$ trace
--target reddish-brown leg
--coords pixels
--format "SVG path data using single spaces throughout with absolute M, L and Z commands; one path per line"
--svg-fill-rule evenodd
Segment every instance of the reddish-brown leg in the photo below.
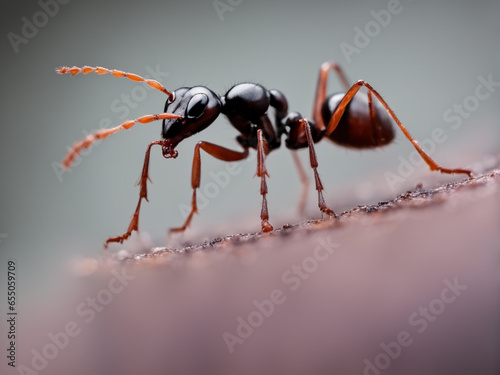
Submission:
M 104 247 L 107 248 L 109 242 L 114 242 L 123 243 L 131 234 L 133 230 L 138 231 L 138 223 L 139 215 L 141 204 L 143 197 L 148 202 L 147 193 L 147 180 L 150 180 L 148 172 L 149 168 L 150 152 L 152 146 L 162 144 L 162 141 L 155 141 L 150 144 L 147 149 L 145 155 L 144 163 L 141 175 L 136 185 L 140 185 L 140 195 L 139 200 L 131 221 L 127 230 L 125 233 L 119 236 L 108 238 L 104 244 Z
M 318 163 L 313 141 L 310 129 L 310 125 L 306 119 L 302 119 L 300 123 L 305 132 L 308 144 L 309 151 L 310 165 L 314 172 L 316 189 L 318 193 L 318 206 L 322 212 L 330 216 L 336 216 L 333 210 L 329 209 L 326 205 L 323 195 L 323 191 L 324 189 L 321 180 L 317 171 Z
M 64 168 L 69 168 L 75 158 L 82 150 L 87 148 L 98 139 L 103 139 L 120 130 L 129 129 L 137 123 L 147 123 L 158 120 L 176 118 L 180 118 L 183 116 L 167 113 L 147 115 L 134 120 L 128 120 L 113 128 L 107 129 L 101 129 L 87 136 L 74 144 L 68 152 L 62 162 Z
M 317 86 L 315 98 L 313 105 L 313 120 L 316 124 L 319 130 L 325 129 L 325 125 L 323 122 L 321 114 L 321 108 L 326 98 L 326 90 L 327 84 L 328 74 L 330 70 L 335 70 L 342 84 L 347 91 L 350 87 L 350 85 L 343 71 L 339 65 L 333 61 L 329 61 L 331 62 L 326 62 L 321 65 Z
M 372 92 L 368 90 L 367 95 L 368 101 L 369 111 L 371 122 L 371 128 L 373 133 L 373 139 L 378 140 L 383 139 L 382 131 L 380 127 L 378 126 L 378 122 L 375 107 L 373 103 Z
M 273 226 L 268 222 L 269 218 L 267 202 L 266 196 L 268 192 L 266 180 L 266 176 L 269 177 L 265 164 L 265 159 L 269 149 L 266 141 L 263 136 L 263 132 L 260 128 L 257 132 L 258 145 L 257 146 L 257 169 L 256 176 L 261 178 L 261 183 L 260 192 L 262 196 L 261 221 L 262 232 L 269 232 L 273 230 Z
M 303 213 L 305 208 L 307 198 L 307 194 L 309 189 L 309 180 L 306 174 L 299 157 L 296 151 L 292 151 L 292 156 L 300 178 L 302 186 L 302 190 L 298 208 L 299 215 Z
M 248 155 L 248 149 L 244 149 L 244 151 L 234 151 L 208 142 L 200 141 L 195 147 L 192 168 L 192 174 L 191 183 L 193 190 L 191 205 L 192 207 L 190 213 L 182 227 L 169 229 L 169 233 L 178 232 L 183 232 L 189 225 L 194 214 L 198 212 L 196 200 L 196 189 L 200 188 L 201 172 L 201 160 L 200 149 L 202 149 L 209 154 L 218 159 L 230 162 L 245 159 Z
M 442 167 L 433 160 L 420 146 L 403 125 L 389 106 L 376 90 L 369 84 L 361 80 L 359 80 L 349 89 L 335 111 L 327 127 L 325 136 L 327 136 L 334 131 L 348 104 L 363 85 L 377 98 L 394 120 L 398 126 L 420 155 L 432 171 L 438 171 L 447 174 L 466 174 L 470 177 L 472 177 L 472 171 L 465 169 L 451 169 Z
M 106 74 L 110 74 L 116 77 L 124 77 L 136 82 L 143 82 L 152 87 L 170 96 L 173 94 L 164 88 L 157 80 L 147 79 L 135 74 L 113 69 L 109 69 L 101 67 L 97 67 L 85 66 L 81 68 L 75 66 L 71 67 L 62 67 L 55 70 L 60 74 L 67 74 L 76 75 L 82 73 L 85 75 L 89 73 L 95 73 L 99 75 Z

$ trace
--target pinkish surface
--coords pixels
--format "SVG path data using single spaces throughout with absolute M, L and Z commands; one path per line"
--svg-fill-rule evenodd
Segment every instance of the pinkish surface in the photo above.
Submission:
M 34 355 L 31 348 L 41 352 L 52 342 L 46 333 L 62 331 L 70 323 L 67 344 L 43 369 L 46 373 L 61 374 L 422 374 L 498 374 L 500 353 L 500 174 L 498 170 L 476 179 L 403 195 L 394 201 L 352 210 L 337 221 L 309 222 L 283 228 L 273 235 L 240 235 L 223 238 L 201 245 L 173 251 L 157 249 L 156 255 L 151 254 L 120 262 L 111 259 L 101 263 L 96 271 L 79 281 L 72 295 L 54 305 L 51 314 L 40 318 L 30 335 L 29 345 L 20 362 L 29 367 Z

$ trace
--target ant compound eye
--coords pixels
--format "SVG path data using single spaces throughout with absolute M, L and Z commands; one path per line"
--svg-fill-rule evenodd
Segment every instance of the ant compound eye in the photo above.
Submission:
M 197 94 L 192 97 L 187 106 L 186 111 L 186 117 L 190 119 L 195 119 L 200 117 L 203 113 L 207 105 L 209 100 L 207 96 L 204 94 Z

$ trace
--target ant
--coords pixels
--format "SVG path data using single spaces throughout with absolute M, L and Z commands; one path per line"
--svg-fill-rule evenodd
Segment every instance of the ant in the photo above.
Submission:
M 233 86 L 222 97 L 204 86 L 182 87 L 172 92 L 168 91 L 157 81 L 143 78 L 135 74 L 98 67 L 62 67 L 55 70 L 61 74 L 110 74 L 116 77 L 124 77 L 137 82 L 142 82 L 168 95 L 163 113 L 143 116 L 133 120 L 129 120 L 114 128 L 99 130 L 74 144 L 63 160 L 63 167 L 69 168 L 76 156 L 98 139 L 103 139 L 122 129 L 129 129 L 136 124 L 163 120 L 161 140 L 150 143 L 146 150 L 143 168 L 138 183 L 140 190 L 139 200 L 127 231 L 121 235 L 106 239 L 105 248 L 111 242 L 123 243 L 134 230 L 138 232 L 138 220 L 142 199 L 147 199 L 147 185 L 151 146 L 161 146 L 164 158 L 177 158 L 176 146 L 183 140 L 203 130 L 213 123 L 220 114 L 225 115 L 229 121 L 240 133 L 236 139 L 243 151 L 236 151 L 202 140 L 195 145 L 191 179 L 193 192 L 190 213 L 181 227 L 170 229 L 169 233 L 182 232 L 188 227 L 197 209 L 196 191 L 200 187 L 201 169 L 200 149 L 218 159 L 229 162 L 243 160 L 248 156 L 250 147 L 257 150 L 257 167 L 256 176 L 261 179 L 260 192 L 262 196 L 261 219 L 262 232 L 270 232 L 274 227 L 270 224 L 266 196 L 268 192 L 266 179 L 269 175 L 265 163 L 267 155 L 281 146 L 281 138 L 285 134 L 285 146 L 292 150 L 308 148 L 310 165 L 314 173 L 319 209 L 328 216 L 336 217 L 334 211 L 328 208 L 323 197 L 323 186 L 317 170 L 318 164 L 314 144 L 326 138 L 341 146 L 356 148 L 377 148 L 388 144 L 395 138 L 391 117 L 433 172 L 465 174 L 472 178 L 472 171 L 465 169 L 452 169 L 441 167 L 420 147 L 377 91 L 368 83 L 362 80 L 350 85 L 340 66 L 332 61 L 321 64 L 313 108 L 312 120 L 305 119 L 299 112 L 288 112 L 288 103 L 283 93 L 274 89 L 268 90 L 261 85 L 253 83 L 240 83 Z M 328 73 L 334 70 L 346 91 L 326 96 Z M 302 197 L 299 207 L 303 209 L 308 184 L 306 175 L 294 151 L 293 156 L 303 184 Z M 367 89 L 367 94 L 357 93 L 363 86 Z M 272 107 L 275 117 L 267 114 Z M 373 96 L 379 101 L 374 103 Z

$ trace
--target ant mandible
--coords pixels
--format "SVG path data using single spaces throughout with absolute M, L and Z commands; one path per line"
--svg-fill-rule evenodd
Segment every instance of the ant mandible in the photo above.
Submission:
M 217 159 L 229 162 L 245 159 L 249 154 L 249 148 L 257 149 L 257 175 L 261 180 L 260 192 L 262 196 L 261 221 L 262 232 L 270 232 L 274 228 L 270 225 L 266 196 L 268 192 L 266 179 L 269 175 L 265 163 L 267 154 L 281 146 L 281 137 L 285 135 L 285 146 L 292 150 L 308 148 L 310 165 L 314 173 L 319 209 L 325 214 L 335 217 L 335 213 L 327 207 L 323 195 L 324 189 L 317 170 L 318 164 L 314 144 L 325 138 L 345 147 L 360 148 L 373 148 L 388 145 L 394 138 L 394 130 L 391 122 L 392 118 L 432 171 L 450 174 L 460 173 L 472 176 L 471 170 L 442 168 L 428 155 L 413 138 L 378 92 L 370 84 L 360 79 L 351 86 L 341 68 L 334 62 L 324 62 L 320 69 L 313 109 L 313 120 L 308 120 L 297 112 L 288 112 L 288 103 L 283 93 L 277 90 L 269 90 L 256 83 L 242 83 L 232 86 L 223 97 L 203 86 L 183 87 L 171 92 L 167 90 L 157 81 L 143 78 L 135 74 L 98 67 L 62 67 L 56 70 L 59 74 L 111 74 L 115 77 L 125 77 L 133 81 L 142 82 L 168 95 L 163 113 L 143 116 L 110 129 L 102 129 L 73 144 L 63 161 L 63 167 L 69 168 L 76 156 L 98 139 L 103 139 L 120 130 L 130 128 L 138 123 L 147 123 L 158 120 L 163 120 L 161 140 L 150 143 L 146 150 L 144 164 L 138 184 L 140 188 L 139 201 L 128 228 L 124 234 L 106 239 L 105 248 L 111 242 L 123 243 L 134 230 L 138 232 L 138 220 L 142 199 L 147 199 L 147 184 L 151 146 L 160 145 L 164 158 L 176 158 L 178 154 L 175 148 L 184 139 L 207 128 L 222 113 L 241 134 L 236 139 L 244 150 L 236 151 L 202 140 L 195 145 L 191 179 L 193 192 L 190 212 L 182 227 L 170 229 L 170 232 L 183 232 L 188 226 L 197 210 L 196 191 L 200 186 L 201 170 L 200 148 Z M 328 74 L 333 69 L 347 91 L 326 96 L 326 90 Z M 302 198 L 299 206 L 303 208 L 307 189 L 307 180 L 297 156 L 293 153 L 303 184 Z M 269 108 L 274 108 L 274 120 L 268 116 Z M 361 87 L 367 88 L 367 94 L 357 93 Z M 379 102 L 373 101 L 374 95 Z

